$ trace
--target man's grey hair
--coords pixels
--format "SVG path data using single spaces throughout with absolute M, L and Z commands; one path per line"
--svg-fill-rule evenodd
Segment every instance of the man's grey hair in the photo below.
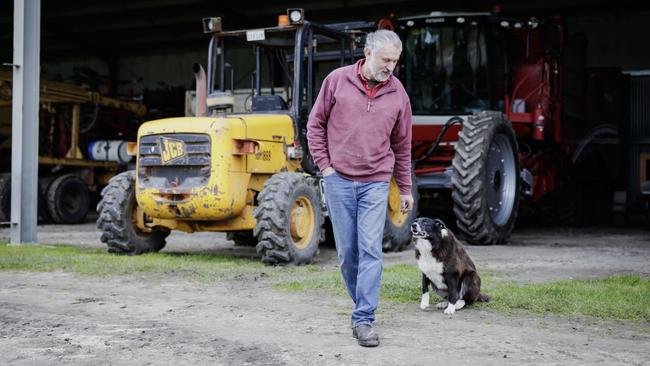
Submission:
M 398 49 L 401 54 L 402 48 L 402 43 L 399 37 L 395 32 L 384 29 L 369 33 L 366 37 L 365 49 L 370 49 L 371 53 L 374 54 L 379 50 L 389 45 L 391 45 Z

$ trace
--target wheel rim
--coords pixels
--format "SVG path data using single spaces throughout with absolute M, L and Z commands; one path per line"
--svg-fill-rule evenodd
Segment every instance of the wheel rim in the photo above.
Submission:
M 85 182 L 77 176 L 70 174 L 64 174 L 54 179 L 47 188 L 44 195 L 39 189 L 38 195 L 47 200 L 46 205 L 47 212 L 53 221 L 60 224 L 77 224 L 85 219 L 90 208 L 90 192 Z
M 144 219 L 144 214 L 142 209 L 137 203 L 134 198 L 133 201 L 129 203 L 130 209 L 130 219 L 131 225 L 130 227 L 134 234 L 139 237 L 146 238 L 149 233 L 144 231 L 140 227 L 140 225 L 144 226 L 144 221 L 139 222 Z
M 137 234 L 139 230 L 138 223 L 138 219 L 140 216 L 140 210 L 141 210 L 138 205 L 132 204 L 131 211 L 131 221 L 132 227 Z
M 393 225 L 397 227 L 402 227 L 407 220 L 408 214 L 401 212 L 400 207 L 400 192 L 398 187 L 394 179 L 391 179 L 389 191 L 388 204 L 388 216 Z
M 490 146 L 488 154 L 486 174 L 487 203 L 489 212 L 493 222 L 497 225 L 505 225 L 509 220 L 512 214 L 516 193 L 517 174 L 516 173 L 516 162 L 512 146 L 508 138 L 502 134 L 496 134 Z
M 74 187 L 70 187 L 61 194 L 61 208 L 67 216 L 75 215 L 81 211 L 82 201 L 82 193 Z
M 290 225 L 290 232 L 294 246 L 301 250 L 307 248 L 313 237 L 315 215 L 313 207 L 310 200 L 306 197 L 300 195 L 294 202 L 291 208 Z

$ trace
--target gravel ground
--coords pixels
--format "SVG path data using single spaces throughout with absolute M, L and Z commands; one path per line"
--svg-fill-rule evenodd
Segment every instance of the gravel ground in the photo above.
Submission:
M 405 305 L 381 304 L 376 325 L 382 344 L 376 349 L 361 349 L 351 337 L 349 326 L 350 300 L 346 298 L 277 291 L 264 279 L 254 281 L 243 279 L 212 284 L 195 283 L 172 275 L 158 276 L 91 277 L 59 272 L 50 273 L 0 272 L 0 364 L 71 364 L 92 365 L 103 364 L 156 365 L 160 364 L 273 365 L 420 365 L 453 362 L 464 364 L 499 365 L 505 364 L 554 365 L 645 365 L 650 359 L 650 320 L 641 323 L 601 320 L 588 317 L 564 317 L 498 313 L 468 308 L 448 317 L 438 310 L 420 311 L 417 303 Z M 598 278 L 613 274 L 634 273 L 650 278 L 650 232 L 634 228 L 596 228 L 568 229 L 546 228 L 518 230 L 508 246 L 466 247 L 480 271 L 491 271 L 495 276 L 521 282 L 538 282 L 571 278 Z M 173 233 L 165 252 L 210 253 L 247 257 L 256 257 L 254 248 L 236 247 L 221 234 L 191 234 Z M 99 235 L 92 223 L 74 226 L 39 226 L 39 242 L 46 244 L 67 244 L 100 248 Z M 385 264 L 414 263 L 413 251 L 385 254 Z M 322 248 L 317 265 L 333 269 L 337 267 L 335 252 L 330 248 Z M 2 228 L 0 238 L 9 238 L 9 230 Z

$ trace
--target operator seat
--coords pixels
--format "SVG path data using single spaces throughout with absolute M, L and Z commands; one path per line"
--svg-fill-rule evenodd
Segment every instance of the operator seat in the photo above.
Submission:
M 253 97 L 252 102 L 252 112 L 267 111 L 275 111 L 288 110 L 287 104 L 284 100 L 280 95 L 259 95 Z

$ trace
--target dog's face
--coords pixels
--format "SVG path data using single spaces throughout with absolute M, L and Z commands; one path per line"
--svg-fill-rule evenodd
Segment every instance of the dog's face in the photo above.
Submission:
M 424 217 L 416 218 L 411 227 L 412 235 L 413 239 L 428 239 L 434 247 L 439 245 L 450 235 L 444 223 L 438 219 L 432 219 Z

